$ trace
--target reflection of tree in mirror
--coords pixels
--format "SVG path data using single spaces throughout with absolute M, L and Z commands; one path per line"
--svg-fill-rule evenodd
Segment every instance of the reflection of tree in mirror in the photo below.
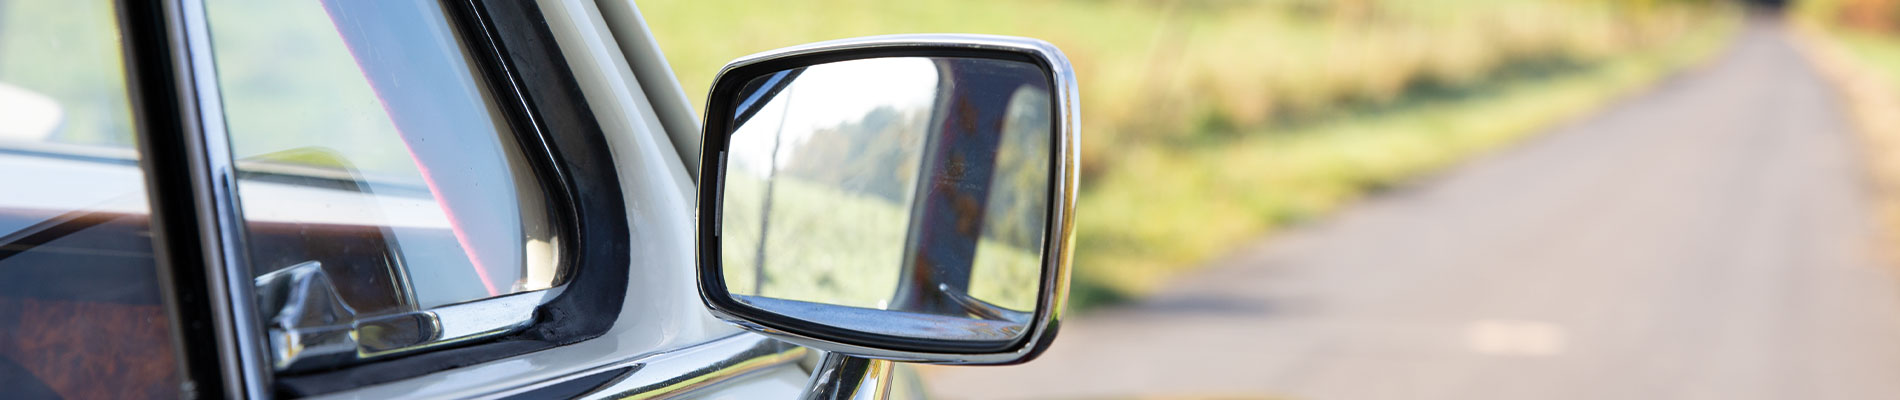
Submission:
M 862 119 L 817 131 L 797 147 L 780 173 L 787 178 L 803 180 L 846 191 L 876 196 L 897 204 L 907 204 L 913 191 L 923 134 L 924 114 L 916 111 L 907 112 L 886 106 L 868 111 Z
M 816 130 L 795 143 L 784 143 L 782 167 L 765 179 L 744 173 L 727 175 L 722 253 L 730 291 L 739 293 L 871 308 L 881 308 L 896 283 L 896 270 L 907 213 L 904 208 L 914 184 L 923 133 L 924 113 L 885 106 L 871 109 L 859 119 Z M 759 249 L 763 237 L 763 279 L 758 279 L 759 260 L 751 253 Z M 770 223 L 760 220 L 769 212 Z M 762 206 L 770 199 L 769 211 Z
M 1049 175 L 1050 129 L 1049 97 L 1045 91 L 1025 86 L 1012 97 L 996 157 L 996 176 L 990 189 L 983 236 L 1022 248 L 1031 249 L 1040 247 L 1044 226 Z
M 735 172 L 725 175 L 721 256 L 729 290 L 734 293 L 870 308 L 883 308 L 896 284 L 910 200 L 914 187 L 931 104 L 927 100 L 935 88 L 929 62 L 885 59 L 836 63 L 805 71 L 762 106 L 759 114 L 734 130 L 731 166 Z M 882 80 L 864 77 L 883 73 Z

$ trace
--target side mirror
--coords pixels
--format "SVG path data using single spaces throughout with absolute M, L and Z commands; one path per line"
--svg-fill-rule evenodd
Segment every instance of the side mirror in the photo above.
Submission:
M 1068 60 L 1051 44 L 1033 39 L 967 35 L 898 35 L 819 43 L 748 56 L 724 67 L 708 99 L 697 207 L 698 275 L 702 300 L 722 319 L 775 338 L 845 356 L 938 364 L 1011 364 L 1029 361 L 1046 349 L 1055 334 L 1067 293 L 1078 151 L 1076 87 Z

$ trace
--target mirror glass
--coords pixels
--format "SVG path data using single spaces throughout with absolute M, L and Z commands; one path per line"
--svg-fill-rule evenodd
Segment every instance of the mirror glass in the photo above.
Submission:
M 1051 189 L 1054 118 L 1048 73 L 1035 63 L 994 59 L 942 57 L 891 57 L 841 61 L 779 71 L 750 80 L 734 97 L 717 228 L 724 285 L 735 301 L 766 311 L 842 329 L 916 339 L 968 341 L 1013 340 L 1028 328 L 1040 293 Z

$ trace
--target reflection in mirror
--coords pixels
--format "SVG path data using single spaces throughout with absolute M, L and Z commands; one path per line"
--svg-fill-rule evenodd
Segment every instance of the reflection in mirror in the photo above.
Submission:
M 771 312 L 845 329 L 919 339 L 981 341 L 1013 340 L 1026 329 L 1039 295 L 1050 196 L 1053 108 L 1047 74 L 1034 63 L 991 59 L 935 57 L 896 57 L 850 60 L 786 70 L 759 77 L 744 85 L 735 100 L 717 224 L 724 285 L 737 301 Z

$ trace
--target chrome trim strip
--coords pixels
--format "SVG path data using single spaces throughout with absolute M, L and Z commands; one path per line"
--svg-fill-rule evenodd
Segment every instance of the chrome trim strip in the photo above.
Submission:
M 632 369 L 626 376 L 579 397 L 585 399 L 664 399 L 677 397 L 775 367 L 791 364 L 808 355 L 809 349 L 774 340 L 756 334 L 740 333 L 687 347 L 664 352 L 647 354 L 624 361 L 599 365 L 554 379 L 486 395 L 479 398 L 495 399 L 524 394 L 563 382 L 567 379 L 586 377 L 620 369 Z
M 437 340 L 391 351 L 404 353 L 442 346 L 502 333 L 531 325 L 537 308 L 547 300 L 558 295 L 566 286 L 556 288 L 513 294 L 427 309 L 419 312 L 436 321 L 437 330 Z
M 203 250 L 211 273 L 207 275 L 219 344 L 228 351 L 223 360 L 227 393 L 249 398 L 269 398 L 269 357 L 260 340 L 263 334 L 252 292 L 252 278 L 246 260 L 242 220 L 236 184 L 237 178 L 225 123 L 203 0 L 181 0 L 167 5 L 167 14 L 182 27 L 173 28 L 182 33 L 176 46 L 183 49 L 184 57 L 179 60 L 178 81 L 190 83 L 180 86 L 180 102 L 187 116 L 183 120 L 187 134 L 195 133 L 202 158 L 192 160 L 191 168 L 200 172 L 207 181 L 195 182 L 200 193 L 211 193 L 208 202 L 199 203 L 201 232 L 205 237 Z
M 274 370 L 281 372 L 296 372 L 340 367 L 392 356 L 434 349 L 510 332 L 531 325 L 537 308 L 548 299 L 559 294 L 566 286 L 513 294 L 432 308 L 383 315 L 357 316 L 340 297 L 319 262 L 310 261 L 259 276 L 256 291 L 264 293 L 261 307 L 272 308 L 267 328 Z M 308 321 L 328 321 L 320 324 L 302 324 Z
M 1067 301 L 1073 242 L 1073 215 L 1078 186 L 1080 139 L 1079 92 L 1073 68 L 1060 50 L 1048 42 L 1029 38 L 989 35 L 953 34 L 906 34 L 864 37 L 821 42 L 758 53 L 742 57 L 726 65 L 714 79 L 716 85 L 735 69 L 779 58 L 854 50 L 924 48 L 1005 52 L 1025 55 L 1042 60 L 1049 66 L 1054 86 L 1052 92 L 1057 114 L 1057 146 L 1054 150 L 1055 174 L 1050 181 L 1055 185 L 1049 208 L 1049 243 L 1044 250 L 1045 266 L 1042 285 L 1050 290 L 1041 292 L 1026 342 L 1012 351 L 981 354 L 903 351 L 875 348 L 783 331 L 751 322 L 704 297 L 706 285 L 718 283 L 700 282 L 702 299 L 715 316 L 746 329 L 796 344 L 856 356 L 897 361 L 939 364 L 1008 364 L 1026 361 L 1046 350 L 1058 330 Z M 696 247 L 706 236 L 704 232 L 695 232 Z M 699 268 L 705 268 L 706 260 L 699 259 Z M 701 178 L 701 184 L 719 180 Z

